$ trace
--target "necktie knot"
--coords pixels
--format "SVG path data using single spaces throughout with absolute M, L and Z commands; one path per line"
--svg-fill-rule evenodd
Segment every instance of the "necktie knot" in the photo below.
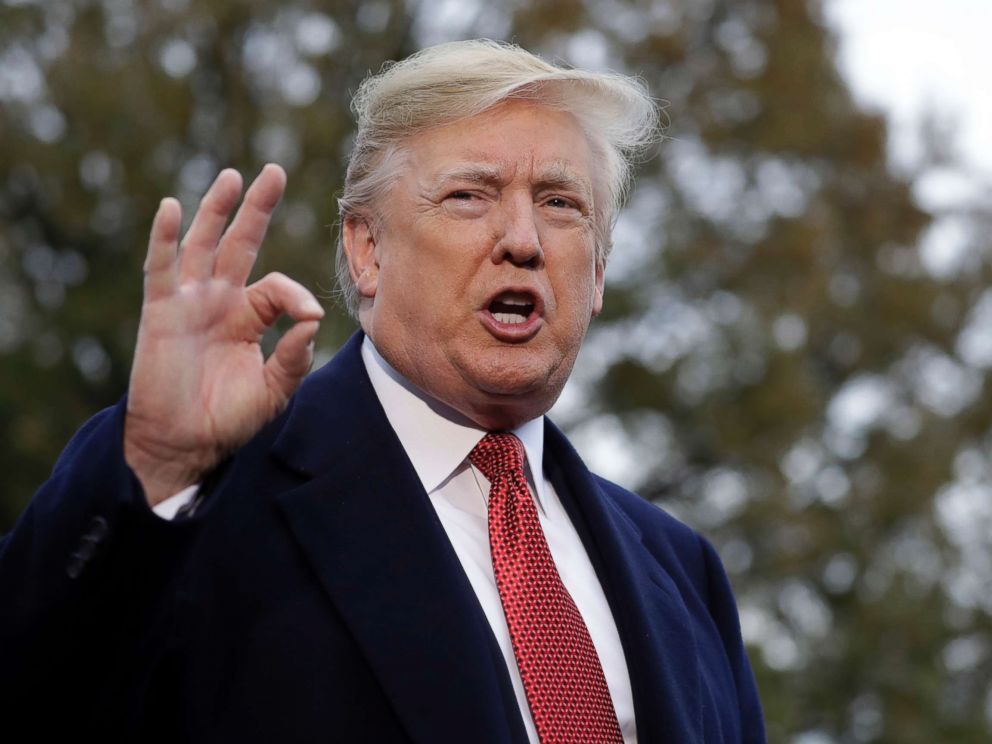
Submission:
M 491 483 L 500 475 L 523 472 L 524 456 L 524 448 L 522 442 L 512 433 L 489 433 L 479 442 L 471 452 L 469 456 L 470 461 L 483 473 Z

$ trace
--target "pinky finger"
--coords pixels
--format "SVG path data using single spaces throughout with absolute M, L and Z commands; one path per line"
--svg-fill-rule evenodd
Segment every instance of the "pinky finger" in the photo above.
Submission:
M 178 242 L 181 225 L 181 208 L 177 200 L 171 197 L 162 200 L 153 222 L 150 234 L 148 249 L 144 265 L 145 281 L 145 300 L 153 300 L 174 292 L 178 283 Z
M 299 321 L 286 332 L 277 344 L 275 349 L 265 365 L 265 376 L 271 397 L 277 401 L 280 410 L 286 403 L 310 368 L 313 360 L 313 340 L 320 323 L 315 320 Z

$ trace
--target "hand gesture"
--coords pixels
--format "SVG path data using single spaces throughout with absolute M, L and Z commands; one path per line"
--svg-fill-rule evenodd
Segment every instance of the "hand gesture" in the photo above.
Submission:
M 145 266 L 144 297 L 130 384 L 124 435 L 124 457 L 142 485 L 151 506 L 201 480 L 229 453 L 243 444 L 283 408 L 312 363 L 312 341 L 324 312 L 310 291 L 284 275 L 273 272 L 250 286 L 246 285 L 271 216 L 283 193 L 286 177 L 279 165 L 266 165 L 249 189 L 226 233 L 223 229 L 241 193 L 242 178 L 234 169 L 221 172 L 203 198 L 180 248 L 181 205 L 173 198 L 163 199 L 153 223 Z M 259 342 L 263 334 L 284 312 L 297 322 L 280 340 L 270 358 L 265 361 Z

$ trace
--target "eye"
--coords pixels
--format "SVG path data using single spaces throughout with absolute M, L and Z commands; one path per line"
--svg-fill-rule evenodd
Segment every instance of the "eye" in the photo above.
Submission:
M 574 210 L 581 211 L 581 206 L 575 200 L 560 196 L 553 196 L 548 198 L 544 201 L 545 206 L 551 207 L 557 210 Z
M 486 193 L 473 189 L 453 189 L 444 196 L 442 203 L 448 214 L 461 218 L 472 218 L 479 217 L 485 214 L 489 206 L 491 199 Z

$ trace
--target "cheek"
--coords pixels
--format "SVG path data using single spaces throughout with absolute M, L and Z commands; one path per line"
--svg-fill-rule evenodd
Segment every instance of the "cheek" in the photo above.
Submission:
M 560 304 L 567 305 L 571 312 L 591 312 L 595 298 L 596 288 L 596 273 L 593 258 L 582 255 L 576 256 L 571 260 L 560 264 L 557 276 L 553 277 L 553 281 Z
M 577 278 L 573 275 L 570 281 L 560 286 L 560 290 L 557 294 L 557 335 L 562 343 L 567 346 L 575 346 L 584 335 L 593 316 L 595 285 L 591 278 Z

